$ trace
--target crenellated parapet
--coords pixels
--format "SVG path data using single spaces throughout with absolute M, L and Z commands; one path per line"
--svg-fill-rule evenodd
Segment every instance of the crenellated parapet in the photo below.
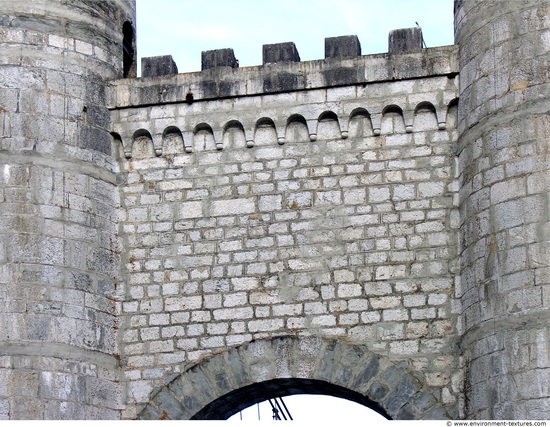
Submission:
M 165 408 L 167 375 L 232 348 L 280 336 L 333 337 L 357 344 L 388 361 L 385 367 L 396 373 L 382 375 L 402 377 L 390 368 L 406 361 L 421 389 L 434 389 L 449 412 L 433 414 L 423 405 L 402 411 L 388 392 L 388 412 L 394 418 L 451 417 L 455 415 L 459 390 L 451 382 L 458 364 L 452 344 L 456 339 L 453 287 L 455 280 L 456 190 L 454 156 L 458 102 L 457 47 L 423 49 L 420 29 L 399 31 L 390 37 L 390 53 L 362 56 L 357 36 L 326 38 L 325 60 L 303 62 L 293 42 L 263 46 L 263 65 L 241 69 L 231 49 L 202 52 L 202 72 L 179 74 L 170 56 L 145 59 L 142 68 L 149 77 L 114 81 L 110 93 L 111 134 L 118 149 L 121 216 L 120 229 L 125 243 L 120 280 L 127 288 L 121 323 L 126 325 L 121 351 L 130 405 L 137 408 L 151 401 L 146 417 L 190 418 Z M 157 374 L 149 375 L 153 357 Z M 254 375 L 254 383 L 267 380 Z M 411 40 L 403 40 L 402 33 L 411 35 Z
M 389 38 L 389 52 L 385 54 L 361 55 L 360 43 L 356 36 L 333 37 L 325 39 L 325 60 L 302 61 L 293 42 L 263 45 L 263 65 L 239 68 L 232 48 L 202 52 L 202 72 L 177 74 L 177 66 L 169 55 L 142 59 L 142 78 L 115 81 L 110 106 L 115 109 L 147 105 L 185 102 L 273 93 L 308 90 L 326 87 L 369 84 L 390 81 L 412 79 L 434 76 L 455 76 L 458 72 L 456 46 L 449 46 L 425 49 L 421 49 L 422 36 L 419 28 L 392 31 Z
M 198 150 L 197 134 L 207 133 L 212 149 L 223 150 L 225 134 L 238 128 L 247 148 L 254 147 L 258 129 L 267 126 L 273 128 L 274 144 L 285 144 L 290 127 L 298 125 L 303 127 L 309 141 L 316 141 L 320 122 L 335 120 L 339 138 L 348 138 L 350 123 L 359 116 L 367 118 L 371 136 L 379 136 L 390 131 L 384 128 L 384 121 L 390 116 L 398 116 L 406 133 L 414 132 L 417 112 L 428 110 L 433 114 L 437 129 L 445 130 L 448 112 L 456 103 L 457 89 L 455 79 L 458 71 L 455 46 L 423 49 L 421 29 L 414 28 L 390 32 L 388 53 L 362 56 L 360 42 L 356 36 L 325 38 L 325 59 L 301 62 L 296 46 L 291 42 L 263 46 L 263 66 L 239 68 L 232 49 L 202 52 L 202 72 L 177 74 L 177 67 L 170 56 L 142 59 L 143 78 L 114 81 L 111 97 L 113 124 L 112 134 L 123 142 L 125 158 L 131 158 L 134 140 L 145 137 L 151 141 L 156 155 L 162 155 L 165 141 L 175 135 L 181 139 L 181 152 L 189 153 Z

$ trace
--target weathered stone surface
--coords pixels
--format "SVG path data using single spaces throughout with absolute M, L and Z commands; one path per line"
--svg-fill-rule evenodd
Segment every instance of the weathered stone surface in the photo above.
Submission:
M 125 406 L 119 393 L 116 343 L 117 309 L 113 300 L 118 297 L 114 279 L 119 262 L 117 194 L 111 135 L 111 114 L 106 107 L 109 81 L 135 75 L 135 58 L 123 59 L 122 30 L 125 22 L 135 22 L 135 4 L 123 0 L 98 6 L 88 2 L 70 3 L 46 2 L 29 9 L 16 2 L 3 2 L 1 6 L 0 41 L 5 60 L 0 70 L 0 164 L 2 188 L 0 192 L 0 319 L 2 358 L 0 396 L 0 418 L 55 419 L 120 418 L 119 410 Z M 16 51 L 20 51 L 16 65 L 12 61 Z M 136 48 L 131 40 L 128 49 Z
M 301 62 L 293 42 L 264 46 L 263 66 L 240 68 L 231 48 L 203 52 L 201 73 L 179 74 L 170 56 L 143 59 L 143 79 L 135 80 L 134 1 L 59 3 L 47 0 L 27 12 L 20 2 L 2 2 L 0 37 L 4 59 L 0 75 L 0 418 L 136 418 L 153 419 L 200 419 L 229 415 L 246 404 L 287 392 L 322 392 L 370 405 L 394 418 L 547 418 L 549 268 L 548 197 L 548 90 L 549 8 L 541 1 L 505 2 L 456 1 L 457 46 L 423 49 L 420 28 L 392 31 L 387 54 L 363 56 L 356 35 L 325 39 L 325 60 Z
M 263 64 L 289 61 L 292 62 L 300 62 L 300 57 L 296 47 L 292 41 L 287 43 L 269 44 L 263 46 L 262 50 L 263 54 Z
M 201 61 L 201 69 L 206 70 L 221 67 L 225 67 L 238 68 L 238 62 L 236 58 L 232 49 L 216 49 L 218 50 L 203 51 Z
M 345 36 L 333 37 L 325 38 L 325 58 L 351 58 L 356 57 L 361 55 L 361 46 L 359 40 L 357 36 L 349 35 L 351 36 Z
M 547 346 L 548 300 L 543 302 L 543 290 L 536 280 L 548 265 L 549 257 L 545 256 L 548 237 L 546 232 L 548 208 L 537 196 L 547 199 L 548 167 L 541 173 L 538 165 L 546 159 L 548 120 L 546 99 L 550 93 L 549 79 L 540 73 L 549 64 L 537 52 L 548 52 L 548 43 L 541 40 L 541 35 L 550 32 L 548 3 L 536 1 L 525 1 L 520 12 L 512 2 L 489 2 L 482 7 L 475 1 L 464 0 L 455 4 L 456 39 L 460 46 L 460 102 L 458 106 L 460 185 L 459 207 L 463 224 L 460 230 L 462 249 L 460 261 L 463 336 L 465 403 L 460 416 L 475 418 L 543 418 L 549 413 L 543 404 L 540 411 L 533 411 L 531 405 L 543 396 L 548 401 L 548 392 L 540 383 L 550 365 L 546 357 L 526 360 L 520 348 L 536 351 Z M 522 384 L 518 393 L 508 392 L 515 389 L 514 384 Z M 538 190 L 530 186 L 536 176 Z M 482 175 L 470 174 L 473 170 L 483 171 Z
M 393 30 L 389 33 L 388 42 L 388 52 L 391 54 L 401 53 L 418 51 L 423 48 L 423 37 L 421 28 L 417 27 L 410 28 Z
M 177 74 L 178 72 L 177 66 L 173 59 L 171 55 L 167 55 L 163 56 L 151 57 L 146 58 L 142 58 L 141 63 L 141 67 L 142 77 L 154 77 L 170 75 Z

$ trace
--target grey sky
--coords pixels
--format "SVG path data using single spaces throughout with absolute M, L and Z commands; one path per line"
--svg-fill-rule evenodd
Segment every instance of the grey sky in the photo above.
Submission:
M 137 0 L 137 39 L 138 61 L 143 57 L 171 54 L 177 63 L 179 72 L 200 71 L 201 51 L 214 49 L 233 48 L 241 67 L 262 64 L 262 44 L 294 41 L 302 61 L 324 59 L 324 38 L 345 35 L 358 35 L 363 55 L 386 52 L 388 33 L 392 29 L 412 27 L 418 23 L 422 28 L 425 41 L 428 47 L 453 44 L 453 0 L 219 0 Z

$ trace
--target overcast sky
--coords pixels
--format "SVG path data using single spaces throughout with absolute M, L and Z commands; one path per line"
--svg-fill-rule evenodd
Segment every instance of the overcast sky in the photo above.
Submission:
M 324 59 L 324 38 L 347 35 L 358 35 L 363 55 L 387 52 L 389 30 L 416 26 L 416 21 L 422 27 L 425 43 L 429 47 L 453 44 L 453 0 L 137 0 L 137 48 L 139 65 L 142 57 L 172 55 L 180 73 L 201 70 L 201 51 L 216 49 L 233 48 L 241 67 L 262 64 L 262 44 L 295 42 L 302 61 Z

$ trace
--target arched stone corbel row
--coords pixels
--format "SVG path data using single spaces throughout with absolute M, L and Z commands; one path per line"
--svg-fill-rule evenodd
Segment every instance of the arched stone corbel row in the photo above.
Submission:
M 185 153 L 192 153 L 194 136 L 201 131 L 206 131 L 212 134 L 217 151 L 223 149 L 223 135 L 232 128 L 238 128 L 243 132 L 247 148 L 255 147 L 255 135 L 259 127 L 268 125 L 274 128 L 278 143 L 282 146 L 286 141 L 286 131 L 289 125 L 294 122 L 301 122 L 306 128 L 311 142 L 316 141 L 319 123 L 325 120 L 333 120 L 338 124 L 342 140 L 349 137 L 349 125 L 355 117 L 362 116 L 370 119 L 374 136 L 380 136 L 384 116 L 390 113 L 396 113 L 403 118 L 406 133 L 411 133 L 413 129 L 414 118 L 420 110 L 429 110 L 435 115 L 439 130 L 445 130 L 449 109 L 456 105 L 457 100 L 453 99 L 445 105 L 436 109 L 433 103 L 428 101 L 423 101 L 417 104 L 414 109 L 402 109 L 398 104 L 388 104 L 378 112 L 372 113 L 366 108 L 352 104 L 346 105 L 339 114 L 329 110 L 324 110 L 312 118 L 297 112 L 290 112 L 286 118 L 280 118 L 280 114 L 274 119 L 267 116 L 262 116 L 254 121 L 248 121 L 244 123 L 234 118 L 226 119 L 214 125 L 198 120 L 187 129 L 181 129 L 175 125 L 170 125 L 160 132 L 151 132 L 143 127 L 136 130 L 131 134 L 122 136 L 123 132 L 112 132 L 113 136 L 123 143 L 125 157 L 128 159 L 132 157 L 132 149 L 134 141 L 144 136 L 152 141 L 154 151 L 157 156 L 162 155 L 164 139 L 171 135 L 178 135 L 183 141 Z

